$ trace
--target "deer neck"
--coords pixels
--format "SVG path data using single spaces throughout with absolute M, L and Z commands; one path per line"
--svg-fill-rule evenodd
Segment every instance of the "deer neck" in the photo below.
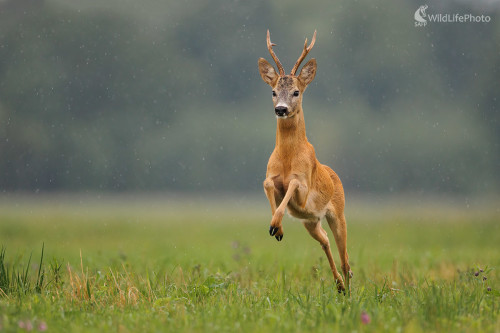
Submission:
M 289 155 L 299 151 L 307 142 L 306 132 L 304 119 L 302 109 L 301 107 L 300 110 L 292 117 L 287 118 L 283 119 L 279 118 L 277 119 L 276 148 L 281 156 L 289 156 Z

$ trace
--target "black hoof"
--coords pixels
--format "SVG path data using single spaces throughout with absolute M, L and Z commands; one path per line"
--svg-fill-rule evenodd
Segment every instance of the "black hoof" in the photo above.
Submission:
M 278 229 L 279 228 L 275 227 L 270 226 L 269 230 L 269 234 L 272 236 L 273 236 L 277 233 Z
M 281 241 L 283 239 L 283 235 L 279 235 L 277 236 L 274 237 L 278 240 L 276 241 Z

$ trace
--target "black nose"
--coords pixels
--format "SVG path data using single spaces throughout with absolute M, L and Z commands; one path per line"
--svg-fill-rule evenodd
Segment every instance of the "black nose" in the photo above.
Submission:
M 279 106 L 275 108 L 275 112 L 277 116 L 284 116 L 287 112 L 288 111 L 287 107 L 283 106 Z

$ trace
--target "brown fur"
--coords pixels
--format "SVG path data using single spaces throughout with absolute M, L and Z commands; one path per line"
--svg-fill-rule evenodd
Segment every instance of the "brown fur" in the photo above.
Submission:
M 326 231 L 322 227 L 320 221 L 325 217 L 334 235 L 340 256 L 342 271 L 348 287 L 351 274 L 347 251 L 347 234 L 344 213 L 344 193 L 341 181 L 335 172 L 327 166 L 320 163 L 316 158 L 314 148 L 307 140 L 302 104 L 302 96 L 308 85 L 315 77 L 317 64 L 315 59 L 311 59 L 302 69 L 299 75 L 279 75 L 265 59 L 260 58 L 258 63 L 261 76 L 264 81 L 272 87 L 275 94 L 273 98 L 274 107 L 283 106 L 287 108 L 286 115 L 277 119 L 276 142 L 275 148 L 270 157 L 267 168 L 266 178 L 263 183 L 265 192 L 271 206 L 272 218 L 270 225 L 270 234 L 280 241 L 283 237 L 282 219 L 286 208 L 291 215 L 301 220 L 309 234 L 320 243 L 327 257 L 339 291 L 345 290 L 344 282 L 335 265 Z M 298 92 L 298 96 L 293 96 Z

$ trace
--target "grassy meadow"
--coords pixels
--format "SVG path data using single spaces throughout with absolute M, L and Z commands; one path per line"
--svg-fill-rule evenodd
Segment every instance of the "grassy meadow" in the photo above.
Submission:
M 51 332 L 176 332 L 180 331 L 199 332 L 353 331 L 414 332 L 444 331 L 457 332 L 500 332 L 500 215 L 494 203 L 487 205 L 429 200 L 424 203 L 393 200 L 386 202 L 348 201 L 348 250 L 354 276 L 350 292 L 345 295 L 337 293 L 326 259 L 320 247 L 295 220 L 285 216 L 283 242 L 278 242 L 268 234 L 270 210 L 264 196 L 256 198 L 239 195 L 217 199 L 157 196 L 74 197 L 54 194 L 48 197 L 3 196 L 0 203 L 0 332 L 46 331 Z M 327 229 L 338 268 L 340 264 L 331 231 Z

